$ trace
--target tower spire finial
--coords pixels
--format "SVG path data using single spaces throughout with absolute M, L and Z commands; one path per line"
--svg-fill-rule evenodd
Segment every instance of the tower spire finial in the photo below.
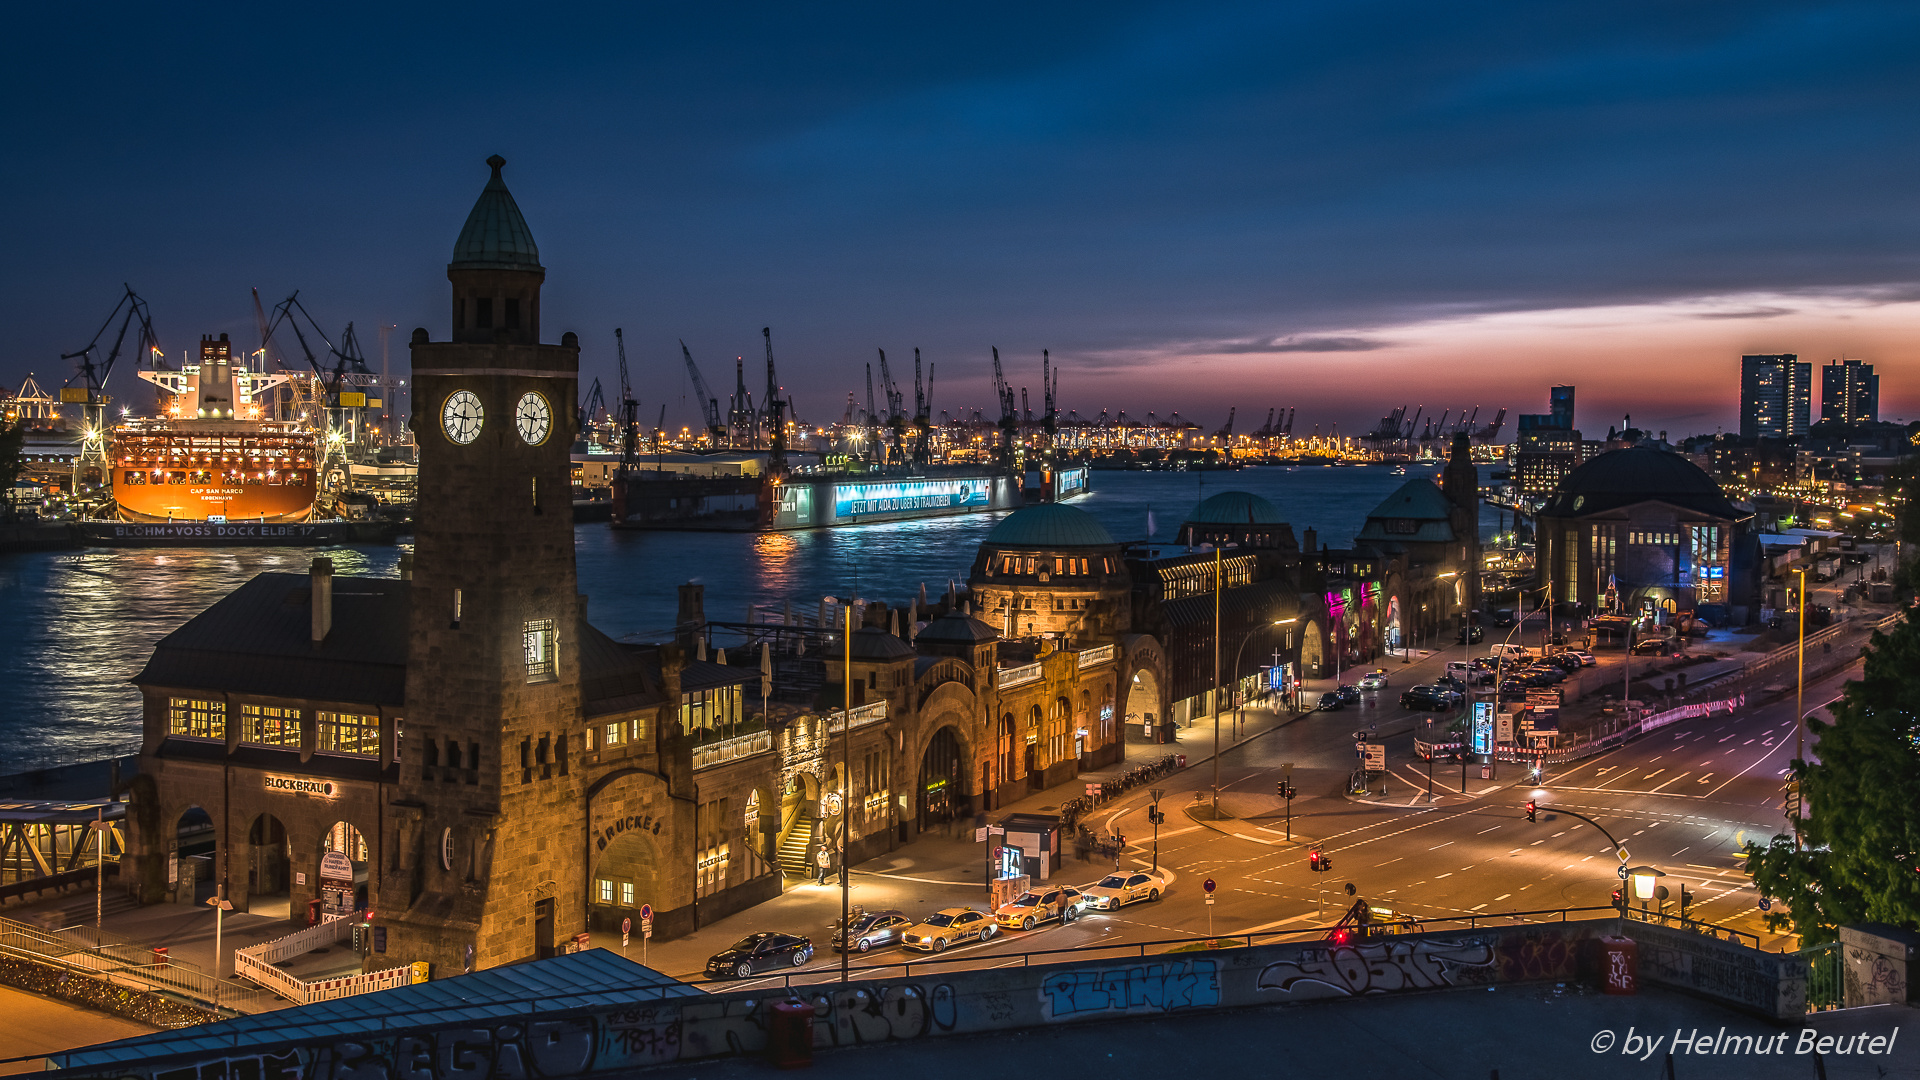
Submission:
M 490 166 L 494 177 L 499 178 L 503 167 L 507 160 L 497 154 L 493 154 L 486 159 L 486 163 Z

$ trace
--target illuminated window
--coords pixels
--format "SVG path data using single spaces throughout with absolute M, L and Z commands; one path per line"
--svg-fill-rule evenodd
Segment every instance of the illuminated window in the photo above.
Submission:
M 607 879 L 598 879 L 596 883 L 597 887 L 597 898 L 599 903 L 606 904 L 612 904 L 614 897 L 614 882 Z
M 551 681 L 557 677 L 557 645 L 553 620 L 536 620 L 525 623 L 523 631 L 523 641 L 528 682 L 538 682 Z
M 242 724 L 241 741 L 246 743 L 298 749 L 301 743 L 300 713 L 298 709 L 242 703 L 239 708 Z
M 634 907 L 636 900 L 636 892 L 634 883 L 622 881 L 620 885 L 620 901 L 623 906 Z
M 225 702 L 184 698 L 172 698 L 170 704 L 170 734 L 197 738 L 224 739 L 226 734 Z
M 379 717 L 375 715 L 340 713 L 321 711 L 316 713 L 316 750 L 329 753 L 376 757 L 379 753 Z
M 622 723 L 606 724 L 604 746 L 609 749 L 623 745 L 626 741 L 626 724 Z

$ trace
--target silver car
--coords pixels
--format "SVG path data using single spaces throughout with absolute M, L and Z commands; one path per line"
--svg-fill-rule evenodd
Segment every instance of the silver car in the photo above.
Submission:
M 903 934 L 913 923 L 897 910 L 878 912 L 855 912 L 850 919 L 854 951 L 865 953 L 874 948 L 900 944 Z M 833 949 L 844 951 L 845 938 L 836 922 L 830 938 Z

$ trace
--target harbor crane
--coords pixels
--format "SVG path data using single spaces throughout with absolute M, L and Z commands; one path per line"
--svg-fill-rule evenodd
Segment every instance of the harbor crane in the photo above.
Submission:
M 996 462 L 1003 470 L 1011 471 L 1015 464 L 1014 438 L 1017 421 L 1014 392 L 1006 380 L 997 347 L 992 347 L 995 391 L 1000 410 L 999 426 L 999 442 L 995 453 Z
M 78 360 L 75 372 L 62 386 L 59 395 L 61 402 L 83 405 L 84 427 L 80 452 L 75 459 L 73 478 L 75 493 L 86 487 L 96 487 L 105 482 L 110 470 L 106 449 L 107 419 L 104 412 L 110 401 L 104 389 L 126 342 L 127 332 L 137 324 L 137 353 L 158 365 L 161 354 L 147 304 L 128 284 L 123 284 L 123 293 L 88 345 L 74 352 L 61 354 L 61 360 Z M 95 358 L 103 337 L 117 319 L 119 327 L 104 359 Z
M 619 475 L 624 478 L 637 465 L 638 441 L 637 412 L 639 402 L 633 397 L 629 367 L 625 353 L 623 330 L 617 327 L 615 331 L 617 362 L 620 380 L 620 395 L 621 455 Z
M 927 365 L 925 383 L 922 382 L 921 351 L 917 346 L 914 350 L 915 358 L 915 401 L 914 424 L 917 433 L 913 457 L 914 464 L 921 466 L 928 464 L 930 459 L 929 444 L 931 421 L 931 398 L 934 375 L 934 366 L 930 361 Z
M 685 342 L 680 340 L 686 367 L 695 392 L 699 410 L 703 423 L 717 446 L 726 433 L 726 429 L 722 421 L 717 397 L 713 395 L 695 363 Z
M 785 414 L 790 403 L 781 397 L 771 342 L 770 326 L 762 329 L 765 349 L 767 387 L 762 405 L 766 411 L 770 453 L 768 471 L 776 477 L 786 474 L 786 447 Z
M 1058 370 L 1051 367 L 1049 350 L 1043 349 L 1043 409 L 1042 424 L 1045 437 L 1045 452 L 1050 459 L 1054 451 L 1058 425 L 1057 392 Z

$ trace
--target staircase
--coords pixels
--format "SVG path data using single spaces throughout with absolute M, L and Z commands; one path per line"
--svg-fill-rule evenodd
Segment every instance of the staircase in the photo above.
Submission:
M 809 811 L 803 808 L 797 811 L 795 821 L 781 841 L 778 850 L 778 861 L 784 873 L 789 876 L 808 877 L 818 870 L 808 859 L 817 822 Z

